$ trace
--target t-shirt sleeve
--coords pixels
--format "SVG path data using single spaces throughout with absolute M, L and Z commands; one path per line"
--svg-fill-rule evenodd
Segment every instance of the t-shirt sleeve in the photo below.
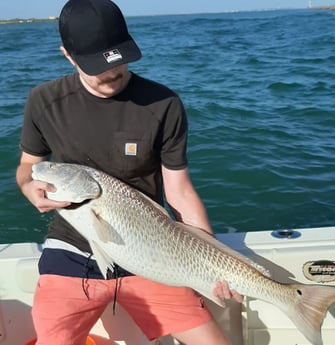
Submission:
M 37 89 L 33 89 L 30 93 L 27 100 L 24 111 L 23 128 L 22 126 L 20 145 L 19 145 L 21 150 L 29 154 L 37 156 L 45 156 L 50 155 L 51 151 L 44 138 L 40 129 L 40 125 L 39 121 L 41 118 L 42 107 L 40 106 L 41 102 L 39 102 L 40 97 Z
M 187 144 L 188 126 L 186 114 L 184 107 L 181 101 L 178 97 L 174 97 L 168 109 L 164 125 L 163 137 L 161 155 L 161 162 L 167 169 L 178 170 L 185 168 L 187 165 Z

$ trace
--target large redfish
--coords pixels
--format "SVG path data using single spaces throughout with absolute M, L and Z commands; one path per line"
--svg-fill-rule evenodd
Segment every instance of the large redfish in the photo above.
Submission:
M 285 284 L 272 280 L 262 268 L 244 256 L 224 245 L 203 231 L 177 222 L 170 218 L 165 209 L 138 191 L 117 179 L 95 169 L 81 165 L 49 162 L 41 162 L 33 166 L 33 179 L 47 182 L 55 186 L 58 192 L 47 194 L 50 199 L 83 203 L 78 207 L 70 209 L 59 209 L 58 212 L 81 234 L 88 240 L 102 274 L 106 275 L 107 268 L 113 269 L 113 262 L 135 274 L 172 286 L 188 286 L 216 303 L 222 304 L 212 293 L 217 281 L 227 281 L 230 287 L 242 294 L 274 304 L 286 314 L 313 345 L 322 345 L 321 326 L 328 308 L 335 300 L 335 287 L 330 286 L 295 284 Z

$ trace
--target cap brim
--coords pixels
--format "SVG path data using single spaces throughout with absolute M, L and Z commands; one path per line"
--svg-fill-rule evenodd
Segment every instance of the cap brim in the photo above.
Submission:
M 83 72 L 89 75 L 97 75 L 102 73 L 114 67 L 124 64 L 128 63 L 133 62 L 140 59 L 142 55 L 140 50 L 134 41 L 131 39 L 111 48 L 95 54 L 85 55 L 79 55 L 73 54 L 73 58 Z

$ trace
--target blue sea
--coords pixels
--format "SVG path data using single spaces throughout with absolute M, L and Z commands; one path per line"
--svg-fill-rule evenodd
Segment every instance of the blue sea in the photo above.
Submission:
M 179 93 L 185 105 L 189 120 L 189 165 L 193 182 L 205 204 L 215 233 L 332 226 L 335 222 L 335 13 L 330 11 L 306 9 L 166 16 L 128 17 L 127 21 L 132 35 L 142 49 L 143 59 L 130 65 L 131 70 L 141 75 L 165 84 Z M 30 89 L 40 83 L 74 71 L 59 50 L 60 42 L 56 22 L 43 22 L 0 25 L 0 224 L 0 243 L 43 241 L 51 214 L 39 214 L 20 193 L 15 184 L 15 171 L 20 155 L 18 147 L 25 101 Z

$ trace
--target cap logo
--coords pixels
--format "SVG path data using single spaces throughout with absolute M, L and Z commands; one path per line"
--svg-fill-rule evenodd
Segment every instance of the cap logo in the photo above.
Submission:
M 136 156 L 137 154 L 137 144 L 135 143 L 126 143 L 125 146 L 125 155 L 132 156 Z
M 117 62 L 115 61 L 122 60 L 122 56 L 118 49 L 113 49 L 113 50 L 103 53 L 104 57 L 108 63 Z

